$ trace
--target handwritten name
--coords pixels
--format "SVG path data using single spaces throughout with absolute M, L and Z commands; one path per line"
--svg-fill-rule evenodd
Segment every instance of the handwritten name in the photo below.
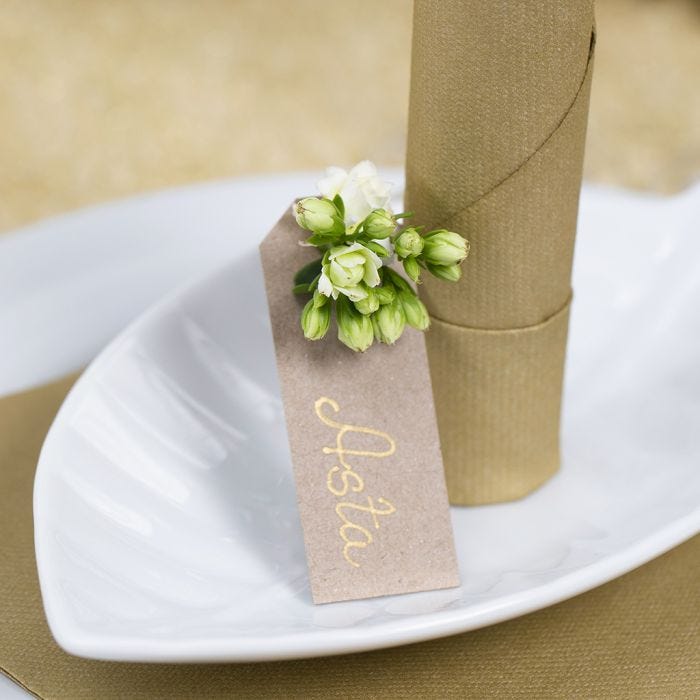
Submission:
M 335 512 L 341 522 L 338 532 L 343 542 L 343 557 L 351 566 L 360 567 L 360 563 L 352 556 L 353 550 L 366 548 L 375 540 L 372 530 L 365 525 L 373 525 L 376 531 L 380 528 L 380 519 L 396 512 L 394 505 L 382 497 L 375 500 L 370 496 L 365 496 L 365 500 L 356 501 L 352 494 L 362 494 L 365 487 L 363 478 L 350 464 L 349 457 L 365 457 L 383 459 L 394 454 L 396 450 L 395 441 L 386 433 L 375 429 L 335 421 L 324 412 L 325 407 L 330 407 L 336 415 L 340 410 L 339 404 L 331 398 L 321 397 L 315 403 L 315 411 L 318 418 L 326 425 L 337 430 L 334 447 L 323 447 L 323 453 L 336 455 L 339 466 L 335 465 L 328 470 L 326 480 L 327 490 L 339 499 L 335 507 Z M 381 439 L 387 444 L 384 450 L 371 450 L 349 449 L 345 444 L 346 437 L 353 434 L 368 435 Z M 364 525 L 357 522 L 363 518 Z

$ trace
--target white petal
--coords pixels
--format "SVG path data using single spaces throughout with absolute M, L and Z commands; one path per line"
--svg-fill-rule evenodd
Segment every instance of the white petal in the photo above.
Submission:
M 334 291 L 332 283 L 330 279 L 323 270 L 318 282 L 318 289 L 320 293 L 328 297 L 333 296 L 333 291 Z M 333 297 L 334 299 L 337 295 Z
M 364 273 L 363 280 L 369 287 L 376 287 L 380 281 L 380 277 L 376 268 L 369 264 L 367 264 L 364 269 Z
M 360 188 L 370 210 L 381 209 L 389 209 L 391 197 L 391 189 L 385 182 L 378 181 L 364 181 L 360 184 Z
M 345 246 L 335 246 L 330 249 L 327 254 L 329 262 L 333 260 L 339 255 L 347 251 Z
M 339 263 L 346 268 L 351 268 L 364 265 L 366 262 L 366 256 L 360 251 L 352 251 L 348 250 L 347 252 L 335 258 L 331 263 Z
M 347 172 L 341 168 L 333 166 L 326 169 L 326 176 L 317 182 L 317 187 L 321 195 L 330 199 L 340 192 L 348 176 Z
M 331 249 L 329 257 L 331 259 L 333 259 L 339 255 L 348 253 L 360 250 L 367 250 L 363 245 L 356 241 L 353 243 L 335 247 Z
M 359 286 L 357 287 L 353 287 L 347 288 L 339 287 L 335 288 L 346 296 L 352 301 L 358 301 L 364 299 L 368 296 L 367 292 Z
M 347 223 L 354 224 L 364 219 L 371 211 L 367 204 L 365 197 L 358 187 L 357 182 L 348 179 L 344 185 L 340 193 L 345 206 L 345 218 Z
M 369 160 L 363 160 L 358 163 L 349 171 L 349 178 L 372 177 L 377 177 L 377 170 L 375 164 Z
M 349 270 L 349 268 L 345 268 L 334 260 L 330 264 L 330 270 L 333 275 L 332 281 L 348 284 L 353 284 L 352 274 Z
M 370 249 L 359 244 L 363 255 L 364 255 L 367 261 L 366 266 L 373 266 L 377 268 L 381 267 L 383 263 L 380 257 Z
M 380 208 L 389 208 L 391 196 L 391 184 L 380 179 L 376 167 L 371 161 L 366 160 L 358 163 L 351 169 L 343 186 L 341 192 L 346 208 L 346 219 L 352 223 L 364 219 L 372 210 Z

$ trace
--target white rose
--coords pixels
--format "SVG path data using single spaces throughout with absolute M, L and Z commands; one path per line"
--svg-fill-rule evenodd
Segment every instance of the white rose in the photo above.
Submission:
M 391 194 L 391 184 L 380 179 L 375 166 L 371 161 L 365 160 L 357 164 L 348 172 L 338 167 L 329 167 L 326 171 L 326 177 L 319 181 L 318 188 L 322 196 L 332 199 L 338 194 L 342 197 L 345 207 L 345 220 L 347 224 L 352 225 L 362 220 L 375 209 L 389 209 Z
M 359 243 L 355 242 L 349 245 L 336 246 L 330 249 L 324 257 L 324 262 L 318 285 L 318 291 L 325 296 L 337 299 L 340 292 L 354 302 L 368 297 L 365 287 L 376 287 L 380 281 L 378 269 L 382 266 L 382 261 L 375 253 Z

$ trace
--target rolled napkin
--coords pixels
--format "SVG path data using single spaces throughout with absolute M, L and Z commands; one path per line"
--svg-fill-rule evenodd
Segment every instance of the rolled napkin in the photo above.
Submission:
M 571 295 L 571 272 L 592 69 L 595 32 L 592 1 L 540 0 L 520 3 L 473 0 L 415 0 L 405 208 L 415 212 L 415 223 L 455 230 L 471 240 L 471 252 L 456 286 L 425 279 L 420 291 L 434 321 L 426 337 L 449 494 L 454 504 L 481 504 L 521 498 L 547 480 L 559 467 L 559 429 L 562 381 Z

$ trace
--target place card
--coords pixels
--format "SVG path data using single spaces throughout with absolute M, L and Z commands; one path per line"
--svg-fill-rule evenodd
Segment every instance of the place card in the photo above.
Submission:
M 375 344 L 363 353 L 352 352 L 331 333 L 318 342 L 305 339 L 298 324 L 303 301 L 291 294 L 291 272 L 318 257 L 318 249 L 298 245 L 305 238 L 289 209 L 260 245 L 283 403 L 314 604 L 454 587 L 460 585 L 431 386 L 423 333 L 409 328 L 394 346 Z

